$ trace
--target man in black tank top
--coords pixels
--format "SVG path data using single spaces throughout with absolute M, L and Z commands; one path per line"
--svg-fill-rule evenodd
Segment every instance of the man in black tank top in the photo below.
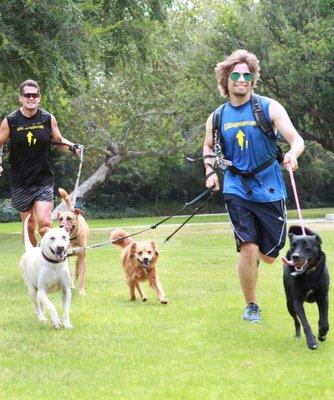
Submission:
M 80 156 L 80 148 L 61 136 L 55 117 L 38 106 L 41 100 L 40 89 L 38 83 L 32 80 L 27 80 L 21 83 L 19 100 L 22 107 L 14 111 L 3 120 L 0 127 L 0 152 L 2 156 L 2 146 L 9 138 L 9 157 L 12 194 L 12 205 L 19 211 L 22 222 L 31 214 L 28 227 L 30 240 L 33 245 L 37 246 L 37 240 L 35 234 L 36 222 L 40 233 L 43 236 L 43 228 L 52 226 L 51 221 L 51 214 L 53 206 L 53 187 L 54 179 L 49 156 L 50 142 L 65 143 L 59 148 L 66 152 L 73 152 Z M 2 171 L 2 158 L 0 158 L 0 176 Z

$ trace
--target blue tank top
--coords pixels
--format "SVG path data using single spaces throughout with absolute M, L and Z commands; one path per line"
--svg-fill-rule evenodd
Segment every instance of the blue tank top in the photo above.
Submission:
M 246 103 L 237 107 L 232 106 L 231 102 L 226 103 L 222 111 L 220 132 L 224 146 L 224 152 L 226 159 L 231 160 L 234 166 L 240 170 L 250 172 L 263 163 L 276 156 L 276 142 L 264 134 L 262 130 L 256 126 L 256 121 L 252 109 L 251 100 Z M 256 178 L 248 178 L 247 180 L 252 192 L 251 196 L 247 194 L 243 186 L 239 175 L 233 176 L 231 172 L 227 170 L 224 175 L 223 193 L 228 193 L 237 195 L 248 200 L 259 202 L 271 202 L 280 200 L 286 198 L 286 189 L 279 164 L 276 160 L 270 167 L 256 174 Z M 261 102 L 265 118 L 270 122 L 269 111 L 269 106 L 271 99 L 261 96 Z

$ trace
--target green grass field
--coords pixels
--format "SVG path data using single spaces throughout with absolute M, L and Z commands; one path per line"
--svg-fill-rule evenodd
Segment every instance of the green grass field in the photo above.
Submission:
M 264 319 L 261 324 L 249 324 L 241 320 L 243 301 L 236 274 L 236 255 L 234 241 L 228 224 L 212 224 L 223 219 L 198 217 L 199 224 L 187 225 L 164 246 L 163 240 L 175 227 L 165 225 L 139 236 L 156 240 L 160 249 L 159 271 L 163 287 L 170 302 L 167 306 L 161 305 L 150 288 L 145 287 L 149 299 L 147 303 L 129 301 L 129 295 L 120 264 L 120 254 L 117 248 L 108 246 L 90 250 L 88 256 L 87 297 L 80 297 L 74 289 L 71 310 L 72 330 L 54 331 L 50 323 L 43 325 L 38 322 L 17 264 L 23 251 L 20 234 L 11 233 L 21 230 L 19 224 L 1 224 L 0 247 L 0 305 L 1 309 L 0 332 L 1 355 L 0 364 L 0 399 L 7 399 L 180 399 L 227 399 L 232 400 L 265 399 L 304 400 L 316 398 L 322 400 L 334 398 L 334 332 L 329 330 L 328 341 L 320 344 L 317 351 L 308 351 L 304 335 L 301 340 L 295 340 L 293 322 L 286 309 L 282 280 L 282 264 L 278 261 L 269 267 L 261 264 L 258 293 Z M 321 235 L 331 273 L 334 257 L 334 223 L 308 224 Z M 130 233 L 138 229 L 129 225 L 150 225 L 159 219 L 151 219 L 90 222 L 93 228 L 126 227 Z M 90 244 L 104 242 L 109 238 L 108 228 L 91 231 Z M 306 309 L 313 331 L 317 331 L 317 306 L 307 304 Z M 61 293 L 50 296 L 61 315 Z M 333 328 L 334 297 L 330 295 L 330 324 Z

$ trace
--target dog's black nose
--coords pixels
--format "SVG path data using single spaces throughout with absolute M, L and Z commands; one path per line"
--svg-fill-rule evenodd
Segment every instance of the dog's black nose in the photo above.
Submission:
M 59 252 L 59 253 L 64 251 L 65 247 L 61 246 L 57 246 L 57 252 Z
M 293 254 L 291 257 L 293 261 L 298 261 L 302 258 L 297 254 Z

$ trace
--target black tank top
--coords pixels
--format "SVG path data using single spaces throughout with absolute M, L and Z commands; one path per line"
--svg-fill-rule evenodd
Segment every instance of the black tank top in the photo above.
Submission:
M 53 185 L 53 174 L 50 163 L 49 155 L 51 136 L 51 114 L 39 108 L 33 117 L 27 117 L 18 109 L 10 114 L 7 118 L 10 130 L 10 148 L 9 161 L 11 169 L 11 183 L 13 187 L 21 187 Z

